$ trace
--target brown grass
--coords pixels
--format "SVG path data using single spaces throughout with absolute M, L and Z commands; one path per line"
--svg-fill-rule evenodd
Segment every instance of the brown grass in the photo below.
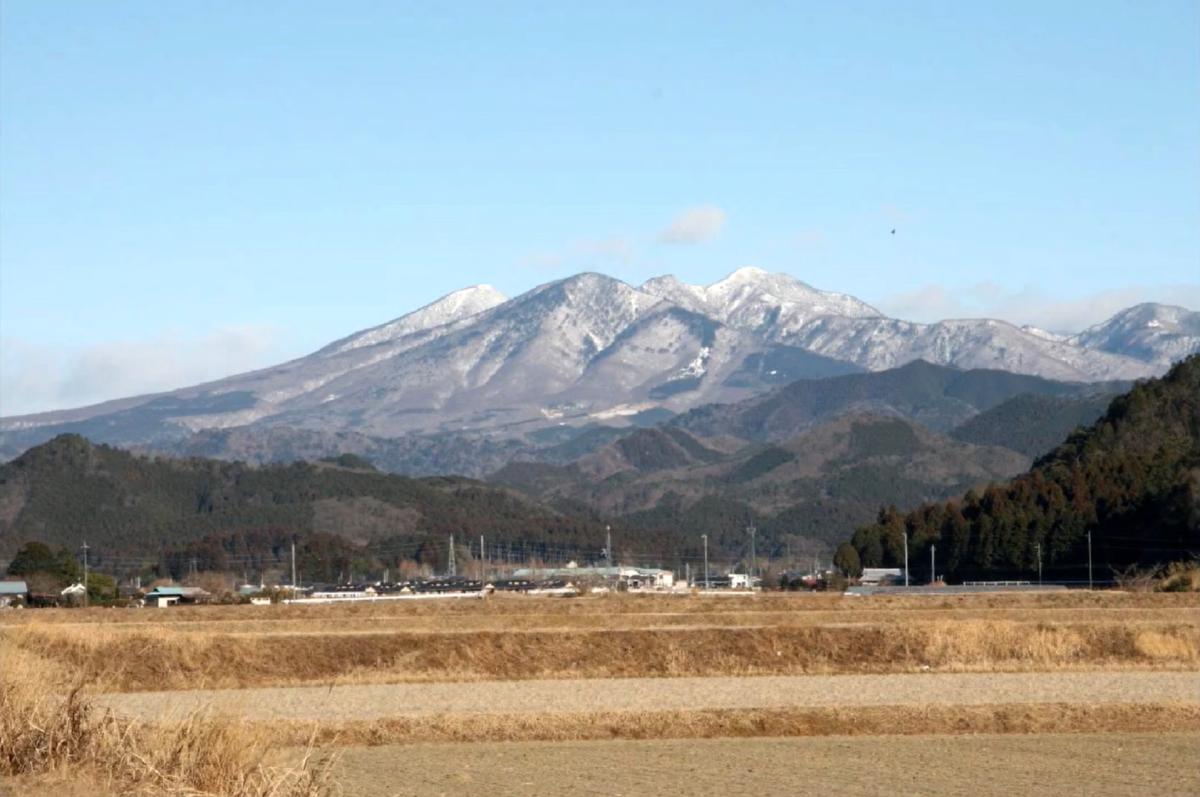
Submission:
M 197 714 L 169 727 L 147 726 L 100 711 L 90 703 L 80 683 L 61 693 L 35 660 L 9 648 L 0 649 L 0 776 L 25 778 L 26 787 L 40 779 L 69 782 L 88 781 L 106 783 L 109 790 L 125 794 L 166 795 L 227 795 L 231 797 L 319 797 L 330 792 L 329 765 L 313 769 L 306 758 L 297 767 L 272 767 L 266 761 L 273 742 L 263 729 Z
M 316 736 L 317 742 L 347 745 L 373 745 L 428 742 L 491 742 L 742 737 L 912 735 L 927 734 L 1137 732 L 1200 732 L 1200 705 L 1059 704 L 963 706 L 747 709 L 635 712 L 593 712 L 573 714 L 451 715 L 396 718 L 367 722 L 322 723 Z M 312 726 L 284 722 L 269 725 L 282 744 L 298 744 L 308 740 Z
M 107 691 L 168 690 L 339 683 L 385 683 L 446 680 L 861 673 L 926 671 L 978 672 L 1145 668 L 1194 669 L 1200 666 L 1200 625 L 1184 623 L 1113 622 L 1068 624 L 971 620 L 825 626 L 725 627 L 453 633 L 391 633 L 234 635 L 158 630 L 33 626 L 5 629 L 5 641 Z
M 648 615 L 690 616 L 712 622 L 727 614 L 787 613 L 800 623 L 811 612 L 860 616 L 873 613 L 892 617 L 987 616 L 998 611 L 1002 616 L 1057 611 L 1074 614 L 1077 619 L 1095 619 L 1114 611 L 1200 609 L 1200 593 L 1128 593 L 1116 591 L 1072 591 L 1049 593 L 995 593 L 971 595 L 850 597 L 825 593 L 766 593 L 751 597 L 709 598 L 644 595 L 615 595 L 558 600 L 516 595 L 495 595 L 484 601 L 427 601 L 255 607 L 246 605 L 174 607 L 166 611 L 98 608 L 0 612 L 0 626 L 32 624 L 143 625 L 203 625 L 228 622 L 261 624 L 296 623 L 315 628 L 349 624 L 397 621 L 425 628 L 481 621 L 513 624 L 518 627 L 543 626 L 548 622 L 570 625 L 603 622 L 606 617 Z
M 1110 593 L 854 598 L 831 595 L 774 595 L 729 599 L 612 596 L 559 602 L 504 595 L 483 602 L 250 607 L 202 607 L 136 611 L 111 609 L 0 612 L 0 776 L 95 781 L 116 794 L 317 796 L 331 789 L 328 765 L 289 768 L 271 756 L 278 743 L 359 744 L 430 741 L 692 738 L 788 735 L 1200 730 L 1200 705 L 1033 705 L 823 708 L 424 716 L 321 724 L 314 738 L 311 724 L 230 722 L 199 713 L 178 724 L 155 726 L 105 714 L 88 696 L 97 691 L 160 690 L 313 684 L 500 679 L 921 672 L 990 672 L 1153 669 L 1200 670 L 1200 594 Z
M 143 620 L 149 612 L 116 612 L 117 616 L 133 617 L 127 622 L 96 618 L 91 612 L 9 612 L 33 618 L 33 622 L 0 624 L 0 634 L 7 628 L 25 627 L 158 633 L 195 632 L 228 635 L 329 635 L 375 633 L 448 633 L 661 629 L 752 627 L 802 627 L 851 624 L 894 625 L 916 622 L 983 620 L 1055 623 L 1102 623 L 1118 621 L 1133 623 L 1195 622 L 1200 606 L 1142 607 L 1053 607 L 1041 608 L 966 606 L 959 608 L 908 610 L 864 606 L 856 611 L 820 609 L 795 610 L 773 607 L 704 613 L 688 610 L 645 612 L 493 612 L 486 606 L 471 614 L 376 615 L 353 613 L 303 617 L 286 609 L 266 608 L 243 612 L 237 619 L 215 614 L 210 618 L 178 619 L 166 611 L 150 616 L 158 622 Z M 348 605 L 338 609 L 358 608 Z

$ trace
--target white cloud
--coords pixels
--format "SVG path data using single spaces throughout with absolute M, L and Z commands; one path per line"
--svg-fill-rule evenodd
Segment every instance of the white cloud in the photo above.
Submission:
M 626 265 L 634 259 L 634 247 L 627 239 L 617 236 L 600 239 L 580 239 L 569 244 L 561 249 L 539 252 L 522 258 L 518 264 L 524 267 L 542 270 L 555 270 L 568 267 L 585 270 L 613 265 Z
M 721 208 L 711 205 L 705 205 L 688 209 L 679 214 L 666 229 L 659 234 L 658 239 L 661 243 L 678 244 L 694 244 L 707 242 L 718 236 L 726 223 L 727 215 Z
M 0 415 L 7 416 L 83 406 L 112 399 L 179 388 L 274 364 L 290 355 L 281 349 L 281 329 L 263 325 L 220 326 L 196 337 L 168 331 L 147 339 L 101 342 L 79 347 L 61 347 L 31 342 L 13 337 L 0 338 Z
M 1108 319 L 1118 311 L 1142 302 L 1156 302 L 1200 309 L 1200 284 L 1152 286 L 1131 286 L 1070 298 L 1056 297 L 1032 286 L 1014 291 L 989 281 L 956 288 L 933 284 L 914 290 L 885 297 L 874 303 L 886 314 L 904 319 L 927 322 L 951 318 L 996 318 L 1020 325 L 1032 325 L 1057 332 L 1077 332 Z

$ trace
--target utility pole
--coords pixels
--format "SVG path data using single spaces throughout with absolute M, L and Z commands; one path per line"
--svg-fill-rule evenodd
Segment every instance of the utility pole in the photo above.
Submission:
M 291 544 L 291 570 L 292 592 L 293 598 L 295 598 L 297 586 L 296 571 L 295 548 L 294 539 Z
M 934 584 L 936 580 L 936 575 L 935 558 L 936 546 L 931 544 L 931 576 L 930 585 Z
M 481 589 L 486 579 L 485 552 L 485 538 L 482 533 L 480 536 L 480 564 L 479 568 L 480 574 L 480 585 Z
M 706 590 L 710 589 L 709 563 L 708 556 L 708 534 L 702 535 L 704 555 L 704 568 L 705 588 Z
M 908 534 L 905 530 L 904 537 L 904 544 L 903 548 L 904 554 L 904 583 L 905 587 L 909 587 L 909 568 L 908 545 Z
M 1041 544 L 1037 542 L 1036 547 L 1037 564 L 1038 582 L 1040 587 L 1042 584 L 1042 567 L 1041 548 Z
M 88 553 L 89 547 L 85 540 L 82 545 L 83 557 L 83 585 L 85 589 L 83 598 L 84 606 L 88 606 L 88 566 Z
M 756 529 L 752 523 L 746 527 L 750 537 L 750 545 L 751 551 L 750 555 L 749 582 L 749 588 L 753 591 L 754 585 L 754 572 L 757 566 L 755 545 L 756 535 Z
M 1090 529 L 1087 533 L 1088 567 L 1088 577 L 1089 591 L 1093 589 L 1093 578 L 1092 555 L 1092 537 Z
M 606 541 L 605 552 L 607 564 L 607 568 L 611 571 L 613 566 L 613 553 L 611 535 L 611 527 L 606 524 Z M 610 571 L 609 579 L 613 578 L 611 572 Z
M 448 569 L 448 573 L 451 577 L 456 576 L 456 565 L 455 556 L 454 535 L 450 533 L 449 538 Z

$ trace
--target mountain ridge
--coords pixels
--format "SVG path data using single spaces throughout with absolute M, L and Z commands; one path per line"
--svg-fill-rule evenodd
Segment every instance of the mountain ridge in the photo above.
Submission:
M 703 404 L 743 400 L 788 380 L 858 371 L 880 371 L 920 359 L 961 368 L 985 367 L 1079 381 L 1143 378 L 1164 370 L 1164 359 L 1200 343 L 1185 322 L 1180 333 L 1150 334 L 1142 316 L 1114 317 L 1107 333 L 1097 328 L 1069 339 L 1041 335 L 995 320 L 950 320 L 926 325 L 888 318 L 855 297 L 819 290 L 789 276 L 747 267 L 707 286 L 688 285 L 673 277 L 654 278 L 637 287 L 591 271 L 540 285 L 509 300 L 489 285 L 463 289 L 390 321 L 356 332 L 307 355 L 275 366 L 177 390 L 62 411 L 0 418 L 0 450 L 10 455 L 61 432 L 78 432 L 118 445 L 173 444 L 199 431 L 250 426 L 288 427 L 326 432 L 351 431 L 382 438 L 461 431 L 497 433 L 626 418 L 649 411 L 682 412 Z M 1143 358 L 1121 352 L 1122 344 Z
M 960 370 L 917 360 L 891 370 L 831 377 L 820 380 L 800 380 L 735 403 L 700 406 L 672 419 L 669 423 L 702 436 L 729 435 L 762 442 L 782 440 L 853 410 L 907 418 L 944 434 L 977 414 L 1022 394 L 1061 396 L 1088 396 L 1100 393 L 1117 393 L 1127 388 L 1129 383 L 1071 383 L 991 369 Z

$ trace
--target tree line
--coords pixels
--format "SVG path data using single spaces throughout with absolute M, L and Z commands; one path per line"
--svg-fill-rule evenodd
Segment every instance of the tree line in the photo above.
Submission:
M 1025 473 L 1004 484 L 994 484 L 956 500 L 925 504 L 907 513 L 890 506 L 881 510 L 875 522 L 858 528 L 849 541 L 862 567 L 902 566 L 906 536 L 913 574 L 929 562 L 929 546 L 936 546 L 937 573 L 953 580 L 1032 577 L 1040 566 L 1057 580 L 1086 578 L 1089 534 L 1093 561 L 1107 568 L 1160 564 L 1200 555 L 1200 355 L 1195 355 L 1175 365 L 1164 378 L 1145 381 L 1113 400 L 1102 417 L 1087 429 L 1079 429 Z M 848 552 L 842 552 L 843 559 L 852 565 Z

